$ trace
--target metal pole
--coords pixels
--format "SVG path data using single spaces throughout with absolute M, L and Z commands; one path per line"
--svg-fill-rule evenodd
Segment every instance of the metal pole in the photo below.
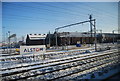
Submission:
M 114 31 L 116 30 L 111 31 L 113 32 L 113 45 L 114 43 Z
M 89 16 L 90 22 L 90 26 L 91 38 L 91 44 L 92 42 L 92 15 Z
M 67 42 L 68 42 L 67 32 L 65 32 L 66 44 L 66 50 L 68 50 L 68 46 Z
M 95 51 L 97 51 L 97 43 L 96 32 L 96 23 L 94 19 L 94 31 L 95 43 Z
M 15 44 L 14 45 L 16 51 L 17 40 L 17 37 L 15 35 Z
M 51 44 L 50 41 L 51 43 L 50 38 L 50 30 L 49 33 L 49 45 Z
M 8 31 L 8 35 L 9 47 L 9 54 L 11 54 L 11 50 L 10 47 L 11 49 L 10 40 L 10 31 Z
M 3 40 L 1 41 L 3 41 L 2 46 L 3 47 L 5 47 L 5 27 L 3 27 L 3 33 L 2 31 L 3 36 Z M 4 52 L 5 52 L 5 48 L 4 48 Z
M 8 40 L 8 33 L 6 33 L 6 37 L 7 49 L 7 54 L 8 52 L 8 43 L 9 45 Z
M 56 49 L 58 45 L 57 42 L 57 30 L 55 30 L 56 42 Z
M 69 34 L 69 46 L 71 42 L 70 39 L 70 32 Z
M 17 43 L 17 35 L 16 37 L 16 45 Z
M 100 30 L 101 34 L 101 39 L 102 37 L 102 30 Z M 102 39 L 101 42 L 102 44 Z

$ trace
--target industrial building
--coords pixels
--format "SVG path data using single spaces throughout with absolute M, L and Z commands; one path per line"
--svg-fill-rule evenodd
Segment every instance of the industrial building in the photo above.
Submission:
M 66 45 L 76 45 L 77 43 L 84 44 L 89 44 L 94 43 L 95 39 L 94 32 L 91 37 L 91 33 L 86 32 L 80 33 L 82 32 L 60 32 L 58 33 L 57 34 L 57 41 L 59 46 Z M 27 35 L 26 41 L 26 45 L 46 45 L 50 44 L 50 46 L 55 46 L 56 44 L 56 33 L 52 34 L 31 34 Z M 98 33 L 96 34 L 97 42 L 98 43 L 110 43 L 117 42 L 118 39 L 120 39 L 120 34 L 104 33 L 100 34 L 102 33 Z
M 94 38 L 95 40 L 94 34 L 92 34 L 92 38 L 90 33 L 86 33 L 74 32 L 60 32 L 58 33 L 57 34 L 57 41 L 59 46 L 66 45 L 76 45 L 77 43 L 84 44 L 94 43 Z M 45 42 L 46 42 L 46 46 L 48 44 L 50 44 L 50 46 L 55 46 L 56 44 L 56 34 L 55 33 L 53 34 L 47 34 Z
M 101 34 L 97 34 L 97 35 L 98 42 L 102 43 L 100 42 L 107 43 L 113 43 L 118 41 L 116 40 L 120 40 L 120 34 L 107 33 L 103 33 Z
M 45 43 L 46 34 L 28 34 L 26 40 L 26 45 L 44 45 Z

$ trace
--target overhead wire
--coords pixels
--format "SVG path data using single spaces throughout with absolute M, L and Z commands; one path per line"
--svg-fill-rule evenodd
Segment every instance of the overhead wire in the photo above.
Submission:
M 116 16 L 112 14 L 109 13 L 111 12 L 104 11 L 101 9 L 94 7 L 92 6 L 94 5 L 86 4 L 83 3 L 82 5 L 88 7 L 86 8 L 91 8 L 89 9 L 95 11 L 93 12 L 104 13 L 104 15 L 105 15 L 116 18 L 118 16 Z
M 82 7 L 84 10 L 92 11 L 98 13 L 102 13 L 99 9 L 91 7 L 91 6 L 83 4 L 86 2 L 82 3 L 79 5 L 72 6 L 78 9 L 80 8 L 78 7 Z M 113 15 L 108 15 L 108 13 L 103 11 L 104 14 L 105 12 L 104 16 L 111 17 L 117 17 Z M 67 5 L 68 5 L 70 4 L 64 3 L 62 4 Z M 96 16 L 101 17 L 101 16 L 97 14 Z M 81 5 L 82 5 L 83 6 L 81 6 Z M 94 13 L 94 15 L 95 15 L 95 14 Z
M 24 16 L 18 15 L 9 14 L 6 16 L 5 17 L 9 16 L 7 17 L 15 16 L 13 18 L 17 17 L 16 18 L 18 17 L 19 18 L 27 19 L 35 21 L 44 21 L 49 22 L 49 20 L 44 18 L 38 18 L 40 17 L 36 18 L 28 16 Z M 60 23 L 62 21 L 63 21 L 62 19 L 61 21 L 60 20 L 56 20 L 56 21 L 60 21 Z M 4 16 L 3 15 L 3 17 L 4 17 Z
M 103 23 L 111 24 L 109 22 L 113 21 L 115 19 L 115 17 L 114 18 L 112 16 L 106 15 L 106 14 L 102 15 L 100 14 L 99 16 L 98 14 L 93 14 L 94 18 L 100 21 L 103 21 Z M 87 6 L 82 4 L 84 7 L 82 7 L 85 10 L 93 11 L 94 12 L 100 13 L 98 11 L 95 11 L 95 8 L 94 11 L 93 11 L 93 9 L 92 10 L 90 6 L 89 7 L 86 7 Z M 104 21 L 106 18 L 109 18 L 108 21 Z M 77 8 L 78 10 L 79 6 L 76 6 L 77 7 L 73 6 L 74 7 Z M 64 3 L 64 5 L 69 5 L 66 3 L 66 4 Z M 103 18 L 102 16 L 104 16 Z M 117 18 L 116 19 L 117 20 Z M 81 6 L 80 7 L 81 7 Z M 96 17 L 97 17 L 97 18 Z M 112 24 L 112 23 L 111 23 Z
M 52 7 L 56 7 L 56 6 L 52 6 Z M 61 8 L 66 10 L 65 8 Z M 101 17 L 97 15 L 97 17 Z M 60 7 L 57 7 L 57 8 L 60 8 Z M 49 6 L 49 5 L 48 5 Z M 68 9 L 67 9 L 68 10 Z M 100 18 L 99 18 L 100 19 Z M 101 19 L 102 19 L 102 18 Z
M 62 21 L 67 18 L 64 18 L 60 21 Z M 57 20 L 59 19 L 61 18 L 57 18 Z M 13 7 L 16 8 L 16 7 L 17 6 Z M 16 9 L 16 10 L 20 11 L 17 9 Z M 22 10 L 24 10 L 23 8 Z M 9 15 L 9 14 L 8 13 L 8 15 Z M 67 15 L 68 15 L 68 14 L 67 13 Z M 42 19 L 43 19 L 43 18 L 42 17 Z
M 56 6 L 51 6 L 54 7 Z M 62 9 L 64 9 L 63 7 Z M 58 8 L 58 7 L 57 6 L 57 8 Z M 66 10 L 66 9 L 65 8 L 65 10 Z
M 72 10 L 65 8 L 52 5 L 47 4 L 43 4 L 35 3 L 34 4 L 46 6 L 55 8 L 65 10 L 65 12 L 71 13 L 71 12 L 78 15 L 82 16 L 86 16 L 87 15 L 81 14 L 77 11 Z
M 22 20 L 33 21 L 39 21 L 37 22 L 45 21 L 47 23 L 52 22 L 52 20 L 54 24 L 54 21 L 59 22 L 59 23 L 66 22 L 66 20 L 58 20 L 55 19 L 51 20 L 38 18 L 34 18 L 27 16 L 23 16 L 10 14 L 6 16 L 3 16 L 3 20 L 4 18 L 7 19 L 11 20 L 9 19 L 14 20 L 20 20 L 24 21 Z M 67 20 L 68 22 L 72 22 L 74 21 Z
M 12 4 L 15 6 L 15 5 L 21 7 L 26 7 L 24 8 L 28 7 L 26 8 L 31 8 L 39 10 L 42 10 L 40 9 L 54 13 L 60 14 L 64 14 L 64 16 L 66 12 L 67 14 L 68 15 L 77 16 L 77 18 L 79 14 L 76 14 L 68 12 L 55 10 L 50 10 L 43 7 L 42 8 L 40 7 L 31 6 L 18 4 L 17 5 L 13 3 L 9 3 Z M 79 15 L 79 17 L 80 17 L 80 16 Z
M 73 11 L 68 9 L 70 9 L 62 8 L 62 7 L 56 7 L 57 8 L 57 10 L 54 11 L 54 10 L 44 9 L 39 7 L 39 8 L 38 7 L 28 6 L 27 5 L 19 5 L 19 8 L 20 6 L 30 9 L 32 8 L 32 10 L 39 10 L 42 9 L 42 10 L 45 10 L 53 13 L 59 13 L 60 11 L 58 11 L 58 9 L 63 9 L 63 10 L 67 10 L 67 13 L 69 12 L 69 13 Z M 86 9 L 83 10 L 88 10 L 91 11 L 91 10 L 93 11 L 99 13 L 98 11 L 95 10 L 95 9 L 93 9 L 90 7 L 88 8 L 86 7 Z M 99 20 L 105 20 L 104 19 L 100 17 L 100 15 L 96 15 L 94 14 L 95 16 L 99 17 Z M 74 16 L 78 16 L 78 14 L 77 15 L 78 11 L 74 13 L 76 13 L 76 15 L 74 14 Z M 15 8 L 18 7 L 18 5 L 14 4 L 14 7 L 16 5 L 16 7 Z M 109 15 L 104 14 L 104 16 L 107 16 L 108 17 Z M 61 14 L 65 14 L 66 12 L 63 13 Z M 18 16 L 18 17 L 22 17 L 22 16 Z M 24 16 L 24 18 L 28 18 Z M 67 14 L 67 15 L 70 15 L 70 14 Z M 48 5 L 50 7 L 50 5 Z M 52 8 L 53 6 L 51 6 Z M 77 6 L 76 8 L 78 8 Z M 71 14 L 73 16 L 73 14 Z M 79 16 L 79 17 L 81 17 Z M 42 4 L 43 5 L 43 4 Z M 55 7 L 55 6 L 54 7 Z M 84 8 L 85 8 L 85 7 Z M 22 9 L 23 10 L 23 9 Z M 9 15 L 9 14 L 8 15 Z M 111 17 L 112 18 L 112 17 Z M 29 19 L 28 19 L 29 20 Z M 45 20 L 46 20 L 46 19 Z M 34 21 L 34 20 L 33 21 Z M 109 23 L 108 23 L 109 24 Z

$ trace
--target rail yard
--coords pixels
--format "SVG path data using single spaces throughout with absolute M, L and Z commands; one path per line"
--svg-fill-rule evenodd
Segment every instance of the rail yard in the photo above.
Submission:
M 32 0 L 29 2 L 25 2 L 22 0 L 18 0 L 23 2 L 14 2 L 10 1 L 6 2 L 8 0 L 3 0 L 3 3 L 1 0 L 1 19 L 2 23 L 1 28 L 0 49 L 0 81 L 95 81 L 107 81 L 112 80 L 119 81 L 120 79 L 120 50 L 120 28 L 119 19 L 120 2 L 84 2 L 78 2 L 81 0 L 78 0 L 71 2 L 61 0 L 58 2 L 59 0 L 52 2 L 49 0 L 47 0 L 51 2 L 47 2 L 45 0 L 39 2 L 36 2 Z
M 87 80 L 96 79 L 102 79 L 100 80 L 107 78 L 112 75 L 120 71 L 119 70 L 120 65 L 118 48 L 117 50 L 115 45 L 112 49 L 98 52 L 95 51 L 94 48 L 82 49 L 77 49 L 65 51 L 49 52 L 42 54 L 27 54 L 23 55 L 5 56 L 1 57 L 1 65 L 2 65 L 0 74 L 2 75 L 2 81 L 17 80 L 37 80 L 35 79 L 44 80 L 53 80 L 57 81 L 66 80 L 71 80 L 75 81 L 78 80 L 82 80 L 89 79 Z M 90 51 L 85 51 L 88 50 Z

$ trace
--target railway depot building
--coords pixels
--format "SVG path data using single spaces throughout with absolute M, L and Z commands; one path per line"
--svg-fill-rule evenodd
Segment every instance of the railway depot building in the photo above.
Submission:
M 63 33 L 58 33 L 58 34 L 60 41 L 59 43 L 62 44 L 72 45 L 76 45 L 77 43 L 84 44 L 90 44 L 95 42 L 95 36 L 93 32 L 91 37 L 91 33 L 86 32 L 80 33 L 82 32 L 61 32 Z M 109 43 L 118 42 L 116 41 L 120 40 L 120 34 L 106 33 L 97 33 L 96 35 L 97 43 Z
M 28 34 L 26 38 L 26 45 L 44 45 L 45 44 L 46 34 Z
M 93 33 L 91 38 L 91 34 L 89 33 L 73 32 L 60 32 L 62 33 L 58 33 L 58 35 L 60 40 L 60 44 L 65 45 L 65 44 L 70 45 L 76 45 L 77 43 L 84 44 L 94 43 L 94 40 L 95 38 Z
M 84 33 L 78 32 L 58 32 L 57 35 L 57 42 L 59 46 L 66 45 L 76 45 L 77 43 L 82 44 L 89 44 L 94 43 L 95 39 L 95 37 L 93 33 L 91 38 L 91 33 L 82 32 Z M 55 46 L 56 44 L 56 33 L 52 34 L 46 34 L 48 35 L 44 34 L 31 34 L 27 35 L 26 41 L 26 45 L 46 45 L 50 44 L 50 46 Z M 96 35 L 97 39 L 97 43 L 112 43 L 114 39 L 114 42 L 118 42 L 116 41 L 119 40 L 120 38 L 120 34 L 104 33 L 100 34 L 102 33 L 97 33 Z
M 118 42 L 116 41 L 120 40 L 120 34 L 107 33 L 103 33 L 102 35 L 100 34 L 98 34 L 98 42 L 102 42 L 101 41 L 104 43 L 109 43 Z M 100 35 L 102 36 L 99 36 Z

